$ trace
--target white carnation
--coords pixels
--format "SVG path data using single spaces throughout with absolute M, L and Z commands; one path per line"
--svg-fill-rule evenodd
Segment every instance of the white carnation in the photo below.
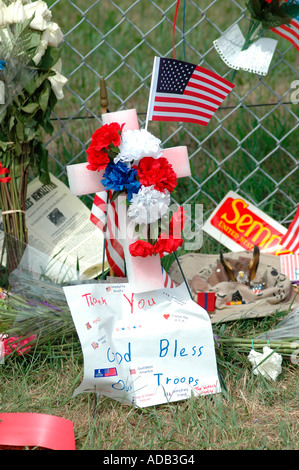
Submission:
M 154 222 L 158 220 L 167 213 L 170 202 L 170 195 L 167 190 L 163 193 L 155 189 L 153 185 L 148 187 L 144 186 L 141 186 L 140 190 L 132 196 L 129 207 L 128 212 L 128 217 L 137 224 L 149 224 Z
M 133 161 L 138 162 L 141 158 L 146 157 L 160 158 L 162 154 L 161 141 L 146 130 L 142 129 L 143 130 L 129 130 L 122 133 L 121 143 L 119 147 L 120 152 L 114 160 L 116 164 L 118 161 L 122 161 L 128 163 Z

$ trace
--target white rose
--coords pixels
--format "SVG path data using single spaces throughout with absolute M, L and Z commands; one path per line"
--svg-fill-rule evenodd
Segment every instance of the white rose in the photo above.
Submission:
M 68 79 L 58 72 L 56 72 L 56 74 L 52 76 L 49 77 L 49 80 L 51 84 L 52 88 L 53 91 L 57 99 L 59 100 L 63 99 L 64 95 L 62 90 L 64 86 L 67 83 Z
M 57 23 L 51 22 L 47 24 L 47 28 L 43 31 L 41 38 L 41 40 L 45 40 L 49 46 L 56 47 L 63 41 L 63 34 Z
M 5 19 L 5 15 L 4 17 L 5 13 L 6 7 L 2 2 L 1 0 L 0 5 L 0 26 L 5 26 L 6 24 Z
M 45 1 L 39 0 L 35 1 L 35 2 L 24 5 L 24 9 L 26 17 L 26 19 L 30 19 L 34 16 L 30 24 L 31 28 L 36 30 L 43 31 L 47 28 L 48 24 L 52 17 L 52 14 Z
M 51 69 L 58 73 L 61 73 L 62 67 L 62 60 L 59 58 L 57 62 L 53 66 Z
M 25 12 L 23 4 L 21 0 L 17 0 L 17 1 L 10 4 L 6 7 L 4 5 L 3 12 L 3 19 L 4 24 L 11 24 L 21 22 L 23 22 L 26 18 Z
M 35 56 L 32 59 L 36 66 L 38 64 L 45 53 L 46 50 L 48 46 L 48 43 L 45 41 L 41 40 L 36 52 Z

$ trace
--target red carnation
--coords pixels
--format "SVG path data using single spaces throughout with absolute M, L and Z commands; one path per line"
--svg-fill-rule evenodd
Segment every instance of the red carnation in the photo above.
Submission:
M 27 343 L 30 343 L 34 341 L 37 337 L 36 335 L 32 335 L 24 339 L 19 338 L 21 337 L 12 337 L 6 338 L 3 340 L 4 352 L 4 356 L 8 356 L 10 354 L 14 351 L 19 355 L 23 355 L 24 354 L 30 350 L 32 345 Z
M 154 249 L 152 245 L 148 242 L 147 241 L 138 239 L 138 240 L 133 243 L 129 245 L 129 250 L 131 255 L 134 256 L 142 256 L 140 257 L 152 256 L 154 252 Z
M 111 122 L 113 123 L 103 125 L 92 134 L 90 147 L 86 150 L 87 156 L 87 160 L 89 164 L 87 167 L 90 170 L 94 171 L 98 171 L 102 169 L 105 169 L 110 160 L 109 158 L 108 151 L 113 147 L 118 147 L 121 142 L 121 134 L 124 124 L 121 125 L 116 122 Z
M 9 169 L 6 168 L 2 166 L 1 161 L 0 164 L 0 175 L 4 175 L 4 174 L 9 172 Z M 11 177 L 9 176 L 5 176 L 7 177 L 0 178 L 0 182 L 5 183 L 7 183 L 11 181 Z
M 153 185 L 156 190 L 164 192 L 166 188 L 169 192 L 173 191 L 177 184 L 177 177 L 174 171 L 172 166 L 167 159 L 163 157 L 156 159 L 152 157 L 145 157 L 140 160 L 139 165 L 134 167 L 138 172 L 138 177 L 141 185 L 145 186 L 149 186 Z
M 113 123 L 103 125 L 93 133 L 91 140 L 95 142 L 99 149 L 108 149 L 112 143 L 115 148 L 119 146 L 121 142 L 121 132 L 124 124 L 120 125 L 120 124 L 116 122 L 111 122 Z
M 94 146 L 92 141 L 90 147 L 86 150 L 88 163 L 87 168 L 88 169 L 92 171 L 98 171 L 106 168 L 107 165 L 110 161 L 109 157 L 107 152 L 100 149 L 95 145 Z
M 183 239 L 181 238 L 173 238 L 173 236 L 162 232 L 154 246 L 154 252 L 158 254 L 162 257 L 165 252 L 167 253 L 171 253 L 175 251 L 180 247 L 181 247 L 183 243 Z

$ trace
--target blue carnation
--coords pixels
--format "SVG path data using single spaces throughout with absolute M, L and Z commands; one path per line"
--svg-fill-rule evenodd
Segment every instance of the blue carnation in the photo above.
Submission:
M 140 183 L 136 178 L 137 174 L 137 170 L 128 167 L 124 162 L 120 161 L 116 163 L 110 161 L 106 168 L 103 176 L 102 183 L 106 190 L 113 190 L 119 192 L 126 190 L 128 197 L 129 202 L 132 197 L 133 193 L 138 193 L 140 187 Z

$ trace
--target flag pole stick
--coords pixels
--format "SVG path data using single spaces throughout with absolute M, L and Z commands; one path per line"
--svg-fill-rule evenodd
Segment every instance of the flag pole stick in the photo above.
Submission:
M 108 215 L 109 197 L 109 192 L 107 191 L 106 209 L 105 216 L 104 235 L 103 253 L 102 258 L 102 273 L 101 278 L 104 279 L 105 265 L 106 246 L 107 242 L 107 225 Z
M 189 293 L 191 300 L 193 300 L 193 299 L 189 285 L 187 280 L 182 269 L 181 265 L 177 256 L 176 252 L 174 250 L 173 254 L 174 253 L 175 258 L 178 265 L 183 278 Z
M 147 130 L 149 118 L 150 111 L 152 108 L 153 93 L 154 87 L 157 82 L 157 77 L 159 65 L 159 60 L 161 60 L 157 57 L 154 58 L 154 59 L 152 75 L 150 90 L 148 104 L 147 113 L 146 117 L 145 130 Z

